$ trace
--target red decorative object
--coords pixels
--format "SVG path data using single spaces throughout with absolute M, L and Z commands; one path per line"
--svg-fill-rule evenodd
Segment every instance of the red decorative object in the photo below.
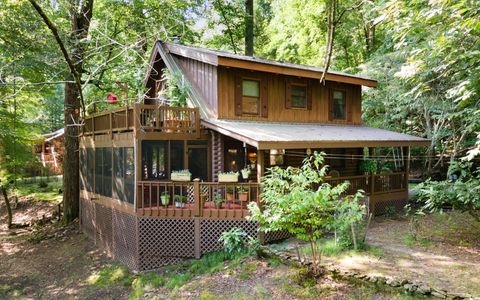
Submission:
M 117 102 L 117 96 L 115 94 L 111 93 L 110 92 L 107 96 L 107 102 L 111 104 L 116 104 Z

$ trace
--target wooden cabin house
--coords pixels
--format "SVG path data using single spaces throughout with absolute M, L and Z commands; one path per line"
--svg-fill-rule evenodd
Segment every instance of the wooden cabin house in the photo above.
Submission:
M 376 80 L 333 71 L 327 72 L 325 85 L 319 82 L 324 70 L 314 67 L 279 62 L 157 41 L 153 50 L 144 82 L 147 90 L 143 103 L 95 114 L 85 119 L 85 130 L 80 142 L 81 176 L 81 227 L 97 243 L 132 269 L 143 270 L 151 269 L 186 258 L 193 258 L 222 247 L 218 240 L 220 234 L 234 226 L 243 228 L 250 235 L 257 235 L 257 225 L 244 219 L 248 214 L 247 203 L 260 200 L 260 180 L 266 169 L 272 166 L 299 166 L 305 157 L 316 150 L 325 151 L 330 171 L 327 181 L 335 185 L 347 179 L 351 184 L 350 191 L 365 190 L 368 196 L 371 210 L 378 214 L 389 206 L 402 208 L 408 200 L 408 183 L 409 147 L 427 145 L 429 140 L 385 130 L 363 126 L 361 119 L 361 87 L 376 87 Z M 188 92 L 188 105 L 184 107 L 169 107 L 163 93 L 166 85 L 162 75 L 165 70 L 179 75 Z M 361 164 L 386 147 L 394 156 L 390 168 L 369 172 Z M 260 235 L 262 243 L 285 237 L 283 233 Z
M 62 128 L 50 133 L 43 134 L 41 142 L 34 145 L 33 150 L 34 153 L 37 157 L 44 169 L 41 173 L 41 175 L 57 175 L 62 174 L 62 167 L 64 148 L 64 128 Z M 32 177 L 34 174 L 32 171 Z

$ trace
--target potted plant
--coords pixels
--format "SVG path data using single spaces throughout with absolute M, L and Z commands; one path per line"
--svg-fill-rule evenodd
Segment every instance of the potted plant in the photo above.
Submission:
M 238 197 L 241 202 L 247 202 L 248 200 L 248 187 L 246 186 L 239 186 L 237 187 Z
M 233 201 L 234 199 L 234 186 L 227 186 L 226 189 L 226 200 L 229 201 Z
M 216 193 L 214 194 L 214 198 L 213 200 L 214 204 L 217 209 L 220 209 L 224 200 L 223 199 L 222 195 L 220 193 Z
M 184 169 L 186 170 L 180 170 L 172 171 L 171 174 L 171 180 L 174 181 L 181 181 L 183 182 L 190 181 L 192 175 L 188 169 Z
M 238 178 L 239 174 L 238 172 L 220 172 L 218 176 L 218 181 L 221 182 L 238 182 Z
M 165 206 L 169 205 L 170 200 L 170 196 L 168 192 L 164 191 L 165 192 L 162 192 L 160 199 L 161 197 L 161 203 L 164 207 Z
M 248 166 L 246 167 L 241 170 L 242 178 L 245 180 L 247 180 L 249 177 L 251 173 L 251 171 L 250 166 Z
M 175 202 L 175 207 L 180 208 L 184 208 L 187 201 L 187 197 L 186 196 L 176 195 L 174 196 Z

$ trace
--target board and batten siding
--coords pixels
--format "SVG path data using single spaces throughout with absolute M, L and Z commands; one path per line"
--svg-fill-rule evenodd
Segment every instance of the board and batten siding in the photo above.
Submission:
M 239 73 L 245 74 L 245 70 L 233 68 L 218 67 L 218 118 L 225 119 L 266 121 L 322 123 L 361 124 L 361 86 L 327 81 L 325 85 L 321 84 L 317 79 L 306 79 L 311 86 L 312 98 L 312 104 L 311 109 L 304 109 L 286 108 L 286 81 L 289 77 L 279 74 L 256 72 L 249 72 L 253 76 L 263 76 L 267 78 L 268 82 L 268 112 L 267 117 L 255 116 L 236 115 L 235 110 L 235 78 Z M 345 89 L 347 92 L 347 121 L 330 121 L 330 91 L 335 88 Z M 298 79 L 297 77 L 291 77 L 289 78 Z
M 175 56 L 176 59 L 191 83 L 193 84 L 195 89 L 200 92 L 201 95 L 211 111 L 216 115 L 218 111 L 217 108 L 217 67 L 213 65 L 204 63 L 196 60 L 179 56 Z

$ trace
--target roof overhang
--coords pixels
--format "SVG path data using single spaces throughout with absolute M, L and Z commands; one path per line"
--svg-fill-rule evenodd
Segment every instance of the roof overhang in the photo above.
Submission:
M 237 68 L 286 75 L 310 78 L 317 79 L 321 79 L 324 69 L 311 66 L 275 61 L 225 52 L 201 48 L 162 42 L 170 53 L 200 61 L 211 65 Z M 346 73 L 334 71 L 328 71 L 325 78 L 327 80 L 370 87 L 377 87 L 377 81 L 372 79 Z
M 202 120 L 202 125 L 213 130 L 241 141 L 255 147 L 260 150 L 275 149 L 294 149 L 317 148 L 351 148 L 376 147 L 429 146 L 430 140 L 413 136 L 376 128 L 363 126 L 343 125 L 334 125 L 303 123 L 282 123 L 212 120 Z

